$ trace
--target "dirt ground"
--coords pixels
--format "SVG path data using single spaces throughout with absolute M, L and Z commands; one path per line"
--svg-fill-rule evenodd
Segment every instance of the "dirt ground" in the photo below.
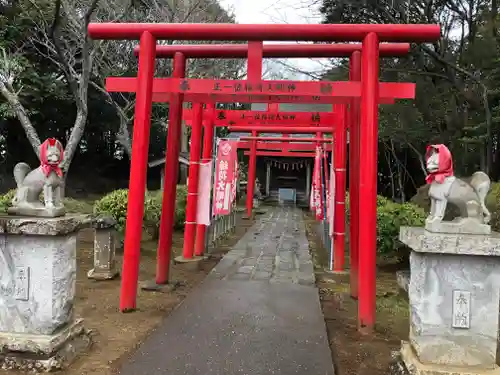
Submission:
M 401 340 L 407 339 L 409 327 L 408 303 L 399 293 L 395 275 L 398 266 L 390 265 L 379 266 L 377 273 L 377 312 L 375 334 L 367 336 L 360 335 L 357 330 L 357 302 L 349 296 L 349 275 L 336 276 L 323 272 L 328 256 L 312 226 L 316 224 L 310 215 L 306 215 L 306 220 L 307 233 L 315 263 L 317 283 L 326 324 L 332 356 L 337 375 L 387 375 L 392 351 L 400 348 Z
M 93 258 L 93 233 L 89 231 L 82 232 L 79 243 L 78 262 L 77 289 L 76 316 L 84 319 L 86 328 L 92 331 L 93 344 L 91 350 L 71 365 L 69 369 L 59 373 L 66 375 L 109 375 L 115 373 L 122 359 L 140 344 L 149 333 L 184 299 L 191 289 L 203 280 L 206 275 L 214 266 L 223 254 L 230 249 L 252 224 L 251 220 L 240 220 L 235 233 L 224 241 L 213 253 L 215 258 L 204 262 L 200 271 L 191 271 L 183 270 L 182 266 L 174 265 L 172 269 L 172 280 L 181 282 L 181 286 L 171 293 L 145 292 L 139 289 L 137 302 L 138 310 L 127 314 L 120 313 L 118 309 L 119 303 L 120 279 L 109 281 L 97 281 L 89 280 L 86 275 L 88 270 L 92 268 Z M 155 264 L 156 242 L 150 241 L 144 241 L 142 247 L 140 274 L 140 281 L 153 279 L 155 274 Z M 182 252 L 183 233 L 175 233 L 174 240 L 174 250 L 177 255 Z M 117 255 L 119 266 L 121 266 L 121 256 Z

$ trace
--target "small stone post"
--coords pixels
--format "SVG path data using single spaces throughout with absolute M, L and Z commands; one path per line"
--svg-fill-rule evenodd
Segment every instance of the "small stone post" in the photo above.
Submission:
M 115 228 L 116 222 L 111 216 L 100 216 L 93 220 L 92 224 L 95 232 L 94 241 L 94 268 L 88 272 L 88 278 L 96 280 L 110 280 L 119 275 L 119 271 L 116 269 L 115 254 L 116 245 L 115 242 L 116 233 Z

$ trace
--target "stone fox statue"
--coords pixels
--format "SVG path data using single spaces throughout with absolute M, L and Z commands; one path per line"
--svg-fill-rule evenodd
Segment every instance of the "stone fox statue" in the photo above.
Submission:
M 485 204 L 485 199 L 490 187 L 490 180 L 487 174 L 483 172 L 475 172 L 468 183 L 454 176 L 452 158 L 450 151 L 444 144 L 428 145 L 426 155 L 426 167 L 429 174 L 426 179 L 427 183 L 430 184 L 429 195 L 431 202 L 431 210 L 426 222 L 439 222 L 444 218 L 447 202 L 450 202 L 458 207 L 463 218 L 475 219 L 482 224 L 487 224 L 490 220 L 491 216 Z
M 40 166 L 32 171 L 28 164 L 22 162 L 17 164 L 14 168 L 14 177 L 17 184 L 17 191 L 12 203 L 12 212 L 23 211 L 21 214 L 29 214 L 32 209 L 32 214 L 36 215 L 38 211 L 50 211 L 54 209 L 63 208 L 62 198 L 63 178 L 63 172 L 59 166 L 63 158 L 63 146 L 59 141 L 53 138 L 48 138 L 40 147 Z M 42 192 L 44 196 L 44 204 L 42 205 L 39 198 Z M 55 216 L 48 212 L 48 216 Z M 45 216 L 41 212 L 39 216 Z

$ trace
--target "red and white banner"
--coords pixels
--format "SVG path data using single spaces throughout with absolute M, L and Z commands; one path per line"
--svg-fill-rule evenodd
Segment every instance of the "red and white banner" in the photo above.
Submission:
M 334 228 L 335 206 L 336 208 L 335 201 L 335 171 L 334 167 L 333 152 L 332 154 L 332 161 L 330 167 L 330 175 L 329 188 L 330 196 L 328 199 L 330 203 L 329 205 L 330 209 L 329 214 L 328 212 L 329 228 L 329 233 L 330 237 L 333 237 L 334 233 Z
M 210 162 L 201 163 L 199 173 L 198 197 L 197 210 L 197 218 L 196 220 L 197 224 L 200 224 L 208 226 L 210 225 L 210 196 L 211 188 L 212 166 L 212 161 L 208 161 Z
M 237 189 L 238 177 L 239 172 L 238 167 L 237 155 L 234 162 L 234 170 L 231 188 L 232 188 L 231 193 L 231 204 L 235 202 L 236 198 Z
M 216 162 L 215 184 L 214 188 L 213 211 L 213 215 L 226 215 L 230 213 L 232 200 L 232 193 L 234 182 L 235 172 L 235 161 L 237 161 L 237 140 L 220 140 L 218 147 Z
M 322 185 L 321 170 L 322 154 L 321 147 L 318 146 L 316 149 L 316 153 L 314 166 L 313 173 L 313 205 L 316 218 L 318 221 L 323 220 L 324 215 L 323 214 L 323 208 Z
M 311 211 L 311 212 L 315 212 L 315 178 L 317 171 L 317 165 L 316 160 L 315 158 L 313 167 L 311 184 L 310 195 L 309 207 Z
M 330 195 L 329 176 L 330 172 L 328 169 L 328 158 L 326 150 L 323 150 L 323 157 L 324 177 L 325 175 L 324 181 L 326 192 L 325 194 L 326 198 L 326 212 L 327 222 L 330 216 L 330 214 L 329 216 L 331 205 L 330 199 Z

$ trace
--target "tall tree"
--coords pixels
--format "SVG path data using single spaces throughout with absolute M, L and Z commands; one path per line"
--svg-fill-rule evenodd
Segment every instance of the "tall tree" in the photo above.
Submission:
M 498 58 L 498 40 L 496 32 L 497 3 L 486 0 L 445 0 L 437 2 L 433 0 L 386 0 L 382 1 L 368 0 L 322 0 L 320 9 L 325 23 L 439 23 L 442 28 L 442 37 L 437 43 L 416 45 L 413 49 L 409 59 L 384 59 L 382 66 L 382 77 L 417 82 L 417 95 L 414 106 L 400 104 L 383 109 L 381 122 L 386 129 L 382 129 L 381 135 L 392 137 L 396 134 L 401 135 L 398 141 L 415 151 L 415 156 L 422 158 L 420 151 L 428 141 L 439 141 L 448 143 L 460 161 L 459 167 L 464 173 L 478 167 L 496 176 L 499 171 L 493 168 L 494 155 L 498 152 L 497 139 L 498 124 L 491 113 L 496 101 L 491 97 L 491 91 L 497 84 L 492 78 L 491 66 Z
M 36 125 L 32 121 L 33 109 L 26 106 L 34 103 L 29 99 L 45 86 L 53 86 L 53 91 L 60 90 L 58 94 L 63 95 L 62 91 L 66 91 L 66 98 L 71 99 L 75 109 L 72 126 L 63 132 L 66 143 L 63 170 L 67 171 L 79 146 L 87 121 L 89 110 L 88 94 L 89 88 L 101 92 L 120 118 L 117 140 L 126 152 L 130 151 L 130 133 L 128 129 L 134 104 L 133 96 L 118 95 L 114 96 L 108 95 L 103 88 L 104 77 L 108 75 L 136 74 L 137 63 L 132 51 L 136 43 L 117 41 L 106 42 L 90 40 L 87 31 L 90 20 L 101 21 L 188 22 L 233 22 L 232 18 L 220 6 L 216 0 L 114 0 L 110 1 L 94 0 L 17 0 L 2 5 L 12 13 L 9 20 L 3 24 L 10 26 L 11 21 L 16 20 L 17 32 L 23 34 L 13 43 L 0 43 L 0 93 L 6 102 L 0 104 L 0 111 L 14 115 L 19 120 L 36 155 L 41 141 Z M 217 75 L 239 70 L 241 62 L 227 61 L 223 64 L 212 61 L 200 61 L 189 65 L 189 74 L 200 75 Z M 169 106 L 157 105 L 153 112 L 162 128 Z M 37 74 L 40 68 L 47 65 L 51 66 L 51 73 L 42 77 L 47 81 L 40 84 L 41 74 Z M 157 64 L 158 72 L 170 71 L 170 62 L 162 61 Z M 38 81 L 36 85 L 29 85 L 35 76 Z M 33 64 L 33 55 L 42 64 Z
M 130 157 L 131 151 L 130 127 L 135 103 L 135 95 L 114 93 L 106 93 L 104 81 L 107 76 L 136 75 L 137 69 L 137 60 L 132 51 L 137 44 L 126 41 L 112 41 L 102 45 L 99 62 L 95 64 L 96 72 L 90 83 L 103 94 L 108 103 L 115 109 L 120 122 L 117 140 Z M 193 1 L 181 0 L 142 0 L 129 8 L 126 18 L 135 22 L 202 23 L 234 22 L 234 18 L 214 0 L 197 0 Z M 234 76 L 242 69 L 242 60 L 202 59 L 188 61 L 186 76 L 199 78 L 208 77 Z M 153 110 L 152 124 L 165 129 L 168 110 L 168 105 L 162 104 L 155 104 Z M 167 76 L 171 74 L 172 65 L 170 60 L 158 59 L 156 63 L 156 70 L 159 75 Z M 170 40 L 162 42 L 166 44 L 175 44 L 180 42 Z M 181 43 L 189 43 L 187 40 Z
M 41 142 L 39 136 L 22 102 L 22 83 L 18 79 L 23 54 L 29 49 L 35 50 L 49 62 L 55 66 L 61 75 L 53 78 L 64 82 L 74 101 L 76 112 L 73 127 L 67 138 L 62 169 L 67 172 L 84 131 L 88 112 L 88 86 L 94 53 L 93 44 L 87 34 L 87 27 L 92 17 L 98 10 L 99 0 L 72 2 L 57 0 L 53 3 L 46 1 L 22 0 L 13 4 L 19 11 L 19 15 L 26 20 L 30 20 L 32 31 L 25 41 L 24 45 L 17 49 L 8 51 L 4 49 L 0 69 L 0 91 L 2 95 L 12 108 L 24 129 L 31 146 L 37 155 Z

